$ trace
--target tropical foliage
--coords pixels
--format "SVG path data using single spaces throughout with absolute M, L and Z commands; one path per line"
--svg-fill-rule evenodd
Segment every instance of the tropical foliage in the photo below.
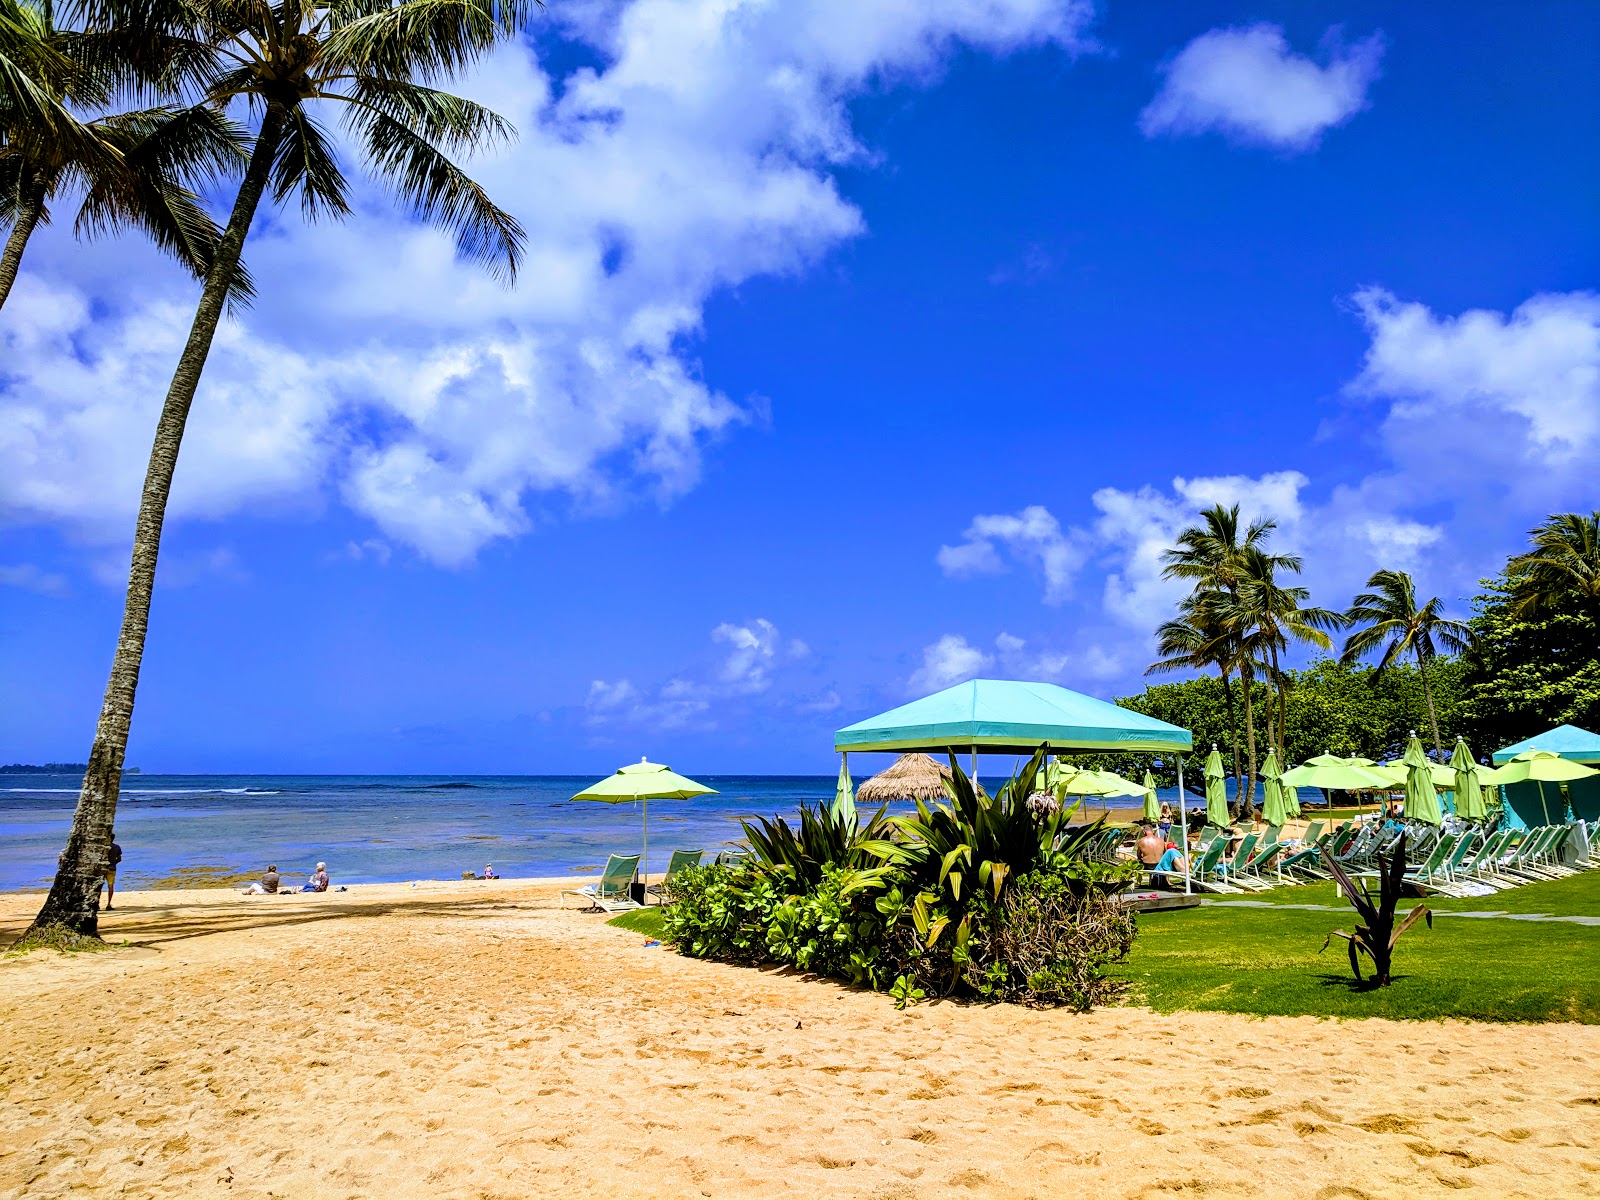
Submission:
M 1320 848 L 1321 855 L 1339 887 L 1361 919 L 1353 934 L 1341 929 L 1330 931 L 1324 943 L 1324 951 L 1335 936 L 1346 941 L 1350 965 L 1357 983 L 1363 982 L 1360 963 L 1363 956 L 1370 960 L 1372 967 L 1371 986 L 1379 988 L 1388 987 L 1392 979 L 1392 954 L 1401 937 L 1422 918 L 1432 928 L 1432 912 L 1424 905 L 1418 905 L 1396 924 L 1398 904 L 1405 887 L 1406 853 L 1406 835 L 1402 832 L 1391 855 L 1379 859 L 1379 889 L 1375 898 L 1364 879 L 1357 884 L 1325 845 Z
M 1135 868 L 1088 858 L 1101 825 L 1070 826 L 1075 809 L 1029 801 L 1044 761 L 1043 750 L 991 798 L 953 762 L 946 803 L 919 803 L 914 814 L 886 819 L 882 809 L 865 820 L 830 808 L 803 808 L 797 829 L 779 817 L 745 824 L 752 855 L 740 864 L 702 867 L 673 878 L 666 913 L 667 938 L 686 954 L 735 962 L 775 962 L 888 992 L 902 1005 L 925 995 L 956 996 L 1086 1008 L 1112 997 L 1120 986 L 1105 973 L 1129 951 L 1135 933 L 1132 918 L 1106 897 L 1124 884 Z

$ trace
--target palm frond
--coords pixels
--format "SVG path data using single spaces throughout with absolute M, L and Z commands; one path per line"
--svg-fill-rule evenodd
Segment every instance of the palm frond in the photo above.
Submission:
M 273 166 L 273 197 L 280 203 L 294 192 L 299 191 L 303 215 L 313 221 L 324 211 L 340 217 L 350 211 L 346 197 L 347 185 L 324 132 L 307 111 L 303 104 L 292 109 Z

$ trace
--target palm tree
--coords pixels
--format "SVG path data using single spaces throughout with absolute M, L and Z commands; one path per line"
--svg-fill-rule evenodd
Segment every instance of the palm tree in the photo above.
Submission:
M 1147 675 L 1189 670 L 1198 671 L 1217 669 L 1223 685 L 1226 715 L 1232 743 L 1232 751 L 1236 780 L 1239 772 L 1239 746 L 1231 680 L 1233 656 L 1226 643 L 1225 631 L 1214 623 L 1211 607 L 1197 602 L 1192 594 L 1181 603 L 1179 616 L 1162 624 L 1156 631 L 1157 653 L 1162 656 L 1144 670 Z
M 214 108 L 164 105 L 81 122 L 72 117 L 53 123 L 36 119 L 23 108 L 0 101 L 0 223 L 12 226 L 0 256 L 0 306 L 4 305 L 14 285 L 26 245 L 38 225 L 50 222 L 52 202 L 70 190 L 85 195 L 75 228 L 83 235 L 129 226 L 139 227 L 198 276 L 204 276 L 220 231 L 197 201 L 193 191 L 242 170 L 247 157 L 237 126 Z M 133 37 L 127 26 L 64 30 L 56 26 L 52 7 L 29 0 L 14 1 L 40 51 L 28 79 L 36 92 L 59 104 L 100 106 L 116 92 L 170 93 L 190 52 L 189 40 L 161 28 Z
M 1344 616 L 1347 624 L 1362 627 L 1348 637 L 1339 661 L 1347 667 L 1381 645 L 1383 650 L 1377 669 L 1380 674 L 1406 653 L 1413 655 L 1419 667 L 1436 753 L 1442 758 L 1442 741 L 1428 675 L 1428 664 L 1437 658 L 1440 646 L 1450 653 L 1463 653 L 1470 645 L 1473 634 L 1466 624 L 1442 616 L 1440 598 L 1434 597 L 1418 607 L 1413 579 L 1407 572 L 1379 570 L 1370 577 L 1365 586 L 1370 590 L 1357 595 Z
M 1239 590 L 1239 611 L 1235 619 L 1239 627 L 1250 631 L 1248 643 L 1264 652 L 1269 675 L 1276 693 L 1277 747 L 1281 758 L 1286 759 L 1286 679 L 1279 656 L 1293 643 L 1309 643 L 1325 650 L 1332 647 L 1327 631 L 1339 629 L 1346 624 L 1344 615 L 1324 608 L 1308 606 L 1309 590 L 1299 586 L 1285 586 L 1277 581 L 1278 570 L 1299 573 L 1302 561 L 1294 555 L 1269 556 L 1255 546 L 1242 551 L 1243 574 Z
M 1512 614 L 1520 619 L 1537 617 L 1556 607 L 1563 600 L 1572 598 L 1591 610 L 1600 609 L 1600 509 L 1586 515 L 1574 513 L 1554 514 L 1529 533 L 1535 548 L 1510 560 L 1507 570 Z
M 1244 556 L 1250 550 L 1265 554 L 1264 546 L 1277 524 L 1271 519 L 1252 522 L 1240 536 L 1240 507 L 1217 504 L 1201 513 L 1201 524 L 1184 529 L 1178 536 L 1175 547 L 1163 553 L 1163 577 L 1192 580 L 1191 606 L 1196 612 L 1207 611 L 1206 622 L 1220 633 L 1216 651 L 1240 677 L 1242 685 L 1248 772 L 1241 776 L 1236 732 L 1234 736 L 1234 770 L 1242 809 L 1247 812 L 1253 801 L 1257 763 L 1252 691 L 1258 660 L 1239 639 L 1241 630 L 1230 624 L 1229 612 L 1235 612 L 1240 588 L 1245 575 Z M 1282 556 L 1266 556 L 1271 563 L 1299 570 L 1299 560 Z
M 510 127 L 491 110 L 424 84 L 448 81 L 523 28 L 532 9 L 527 0 L 253 0 L 209 0 L 197 10 L 197 41 L 211 48 L 205 71 L 205 102 L 246 109 L 255 126 L 247 167 L 206 277 L 195 317 L 161 411 L 137 517 L 127 597 L 121 631 L 62 865 L 33 927 L 59 923 L 91 936 L 97 929 L 98 892 L 107 861 L 122 768 L 144 646 L 165 508 L 190 407 L 255 213 L 270 185 L 275 202 L 298 194 L 304 213 L 347 213 L 345 174 L 317 114 L 336 115 L 374 173 L 419 216 L 455 232 L 458 252 L 509 281 L 515 277 L 523 231 L 445 152 L 472 149 L 511 136 Z M 92 4 L 116 5 L 121 0 L 87 0 Z

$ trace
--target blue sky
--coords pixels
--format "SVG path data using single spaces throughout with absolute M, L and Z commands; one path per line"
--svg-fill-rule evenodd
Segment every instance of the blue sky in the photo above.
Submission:
M 365 193 L 351 222 L 305 228 L 291 212 L 261 219 L 247 250 L 263 299 L 218 339 L 181 462 L 128 761 L 171 771 L 600 772 L 643 752 L 690 771 L 830 770 L 832 729 L 972 673 L 1048 679 L 1105 697 L 1139 688 L 1151 630 L 1176 599 L 1156 560 L 1182 522 L 1215 499 L 1278 517 L 1318 602 L 1339 607 L 1375 566 L 1403 566 L 1457 610 L 1546 511 L 1593 507 L 1600 440 L 1600 300 L 1597 296 L 1600 89 L 1586 55 L 1600 30 L 1593 5 L 1117 4 L 1011 0 L 915 6 L 820 0 L 773 5 L 640 0 L 552 7 L 540 37 L 502 54 L 464 88 L 511 117 L 522 137 L 475 170 L 530 231 L 531 256 L 514 293 L 451 260 L 448 244 Z M 79 245 L 64 218 L 33 240 L 0 339 L 0 761 L 85 755 L 117 627 L 132 517 L 150 428 L 193 303 L 193 287 L 136 240 Z

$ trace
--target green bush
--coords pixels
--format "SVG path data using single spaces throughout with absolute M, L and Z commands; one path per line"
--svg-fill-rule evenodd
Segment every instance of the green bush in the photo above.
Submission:
M 1092 861 L 1084 852 L 1102 826 L 1065 827 L 1074 809 L 1027 803 L 1045 757 L 1042 751 L 992 799 L 953 764 L 949 804 L 919 805 L 915 816 L 885 820 L 882 810 L 863 822 L 848 810 L 804 807 L 797 830 L 779 817 L 745 824 L 753 855 L 741 865 L 698 867 L 675 876 L 668 886 L 664 938 L 691 956 L 741 963 L 778 963 L 891 993 L 901 1008 L 929 994 L 1087 1009 L 1114 996 L 1121 985 L 1105 977 L 1105 968 L 1124 959 L 1134 937 L 1134 921 L 1108 898 L 1130 878 L 1133 865 Z

